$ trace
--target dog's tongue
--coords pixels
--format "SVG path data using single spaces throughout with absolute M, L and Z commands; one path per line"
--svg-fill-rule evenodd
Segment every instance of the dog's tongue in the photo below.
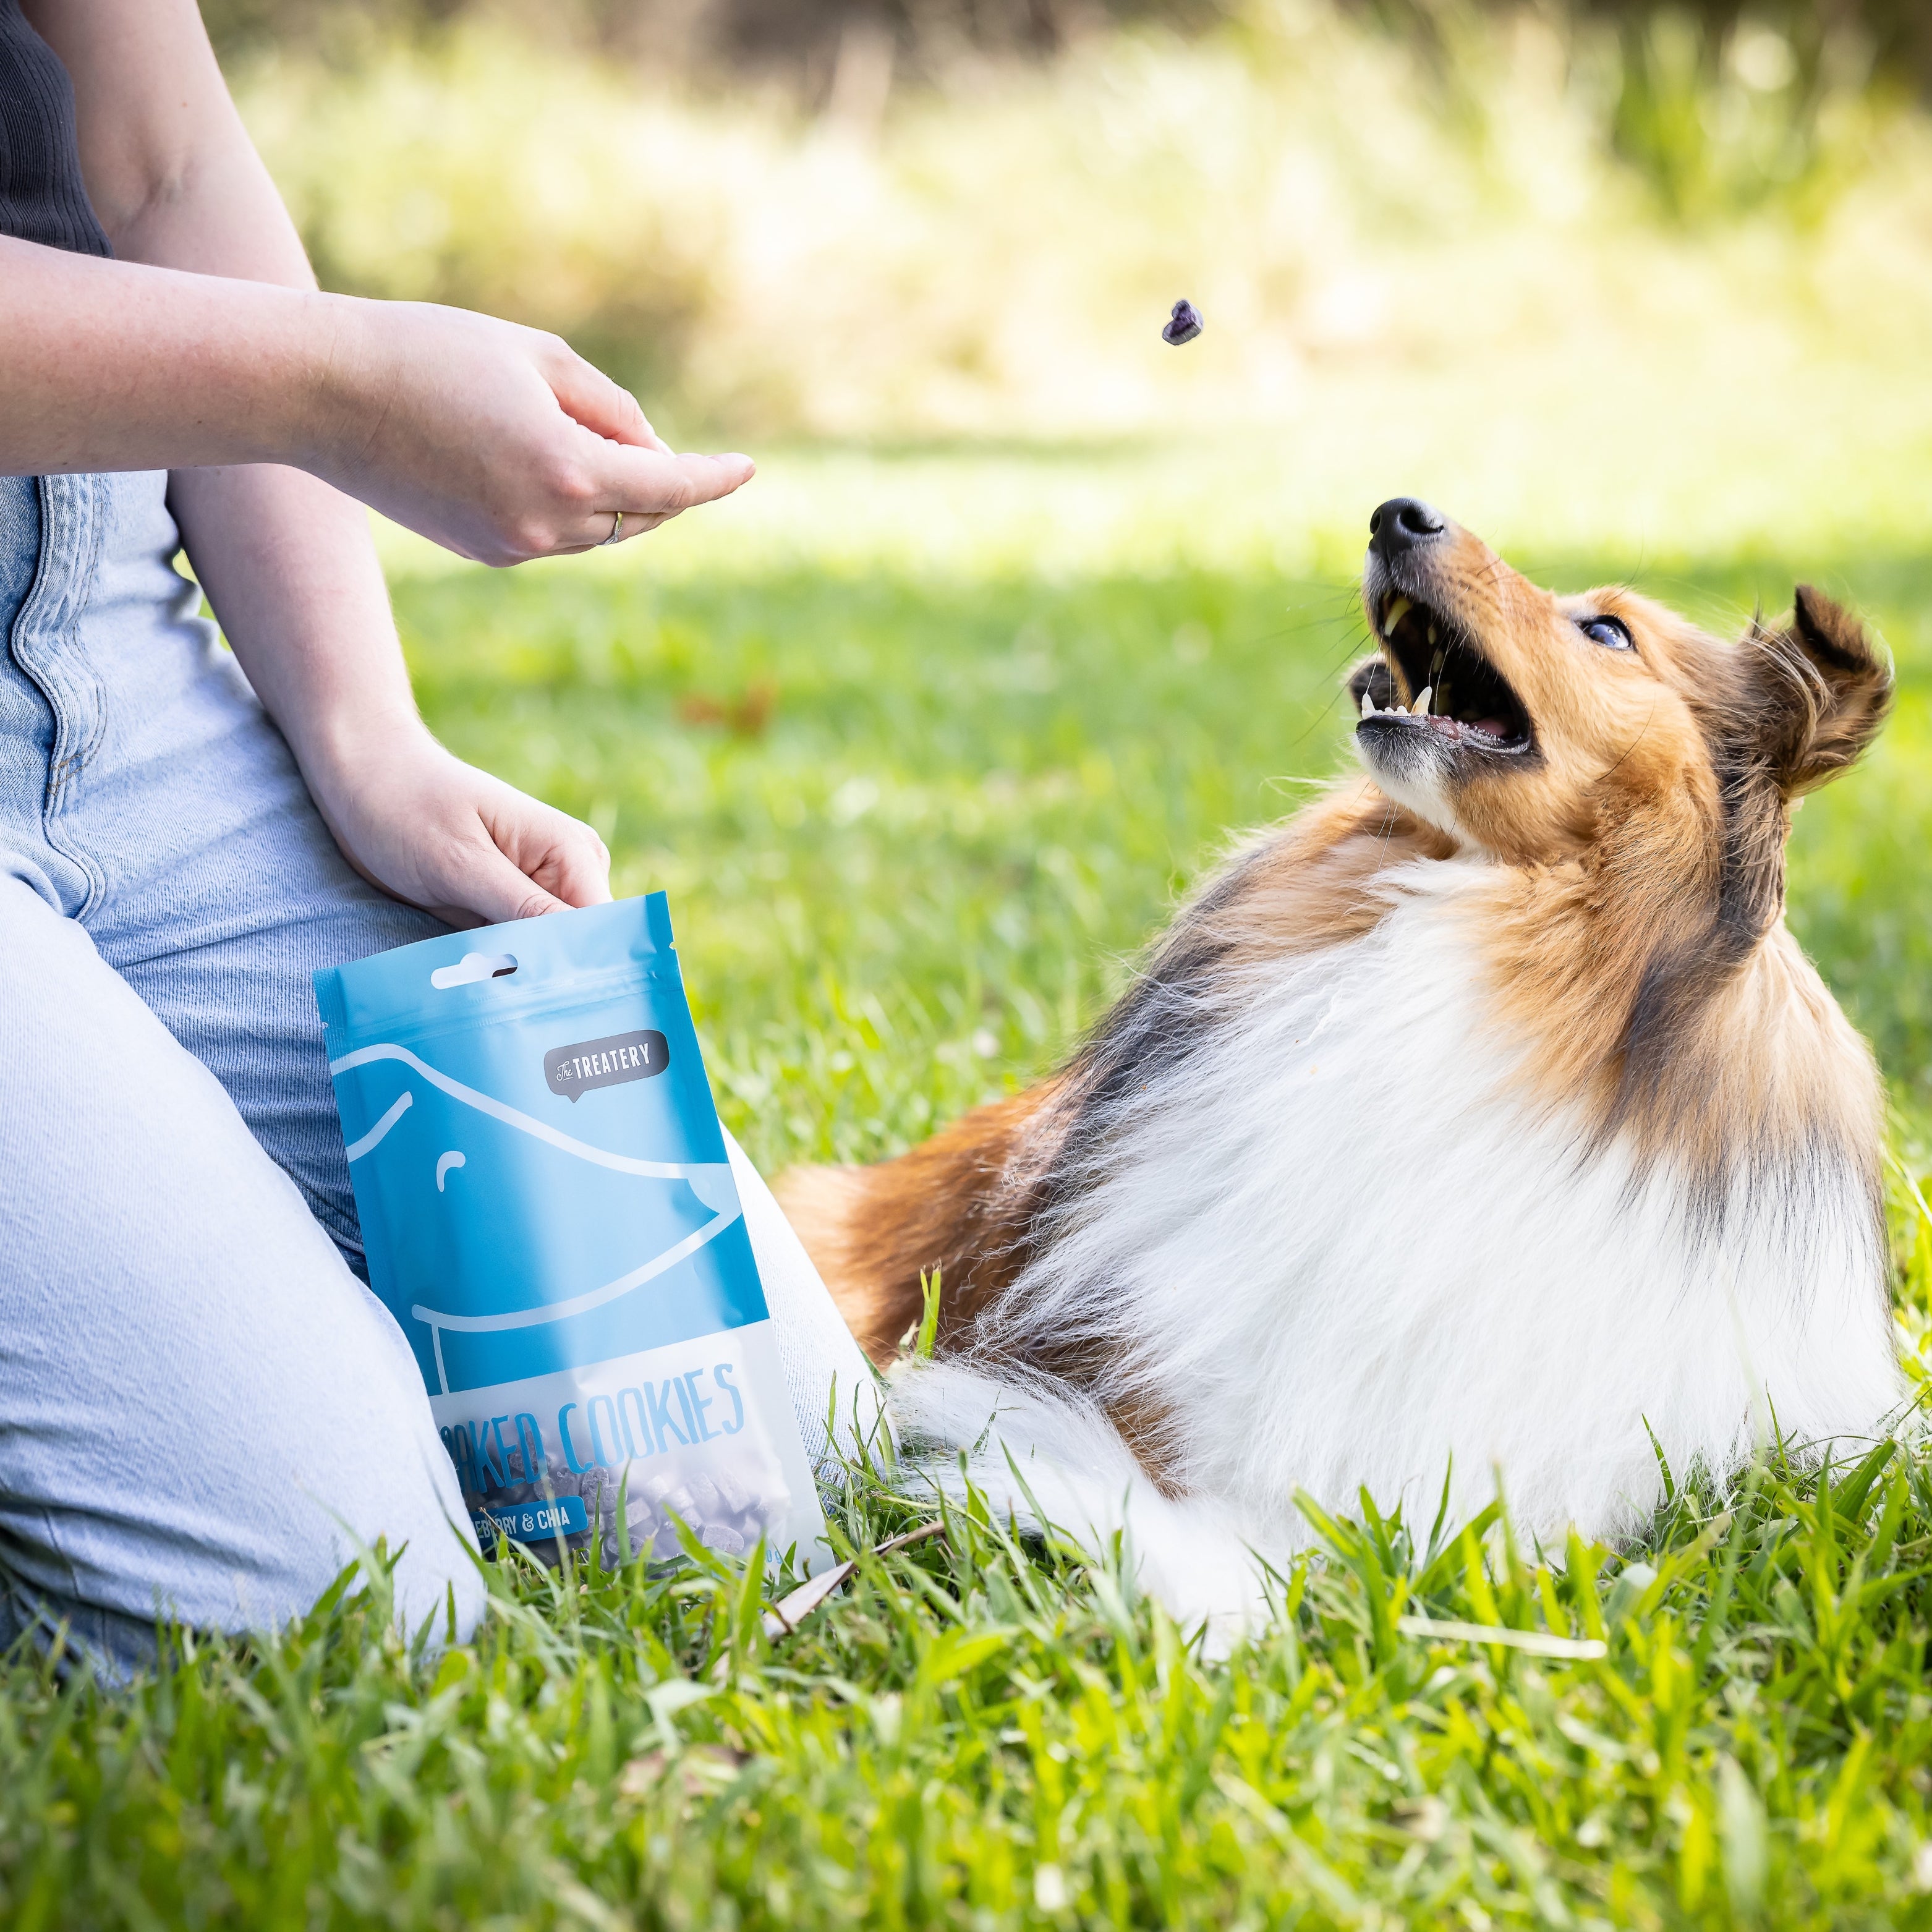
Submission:
M 1443 714 L 1430 715 L 1426 722 L 1433 728 L 1447 735 L 1454 736 L 1460 732 L 1471 732 L 1487 736 L 1501 742 L 1508 740 L 1508 727 L 1504 721 L 1494 717 L 1470 721 L 1458 721 Z

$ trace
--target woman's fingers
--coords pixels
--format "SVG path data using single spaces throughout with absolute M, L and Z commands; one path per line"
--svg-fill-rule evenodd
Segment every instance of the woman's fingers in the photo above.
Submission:
M 758 467 L 748 456 L 700 456 L 690 452 L 676 456 L 651 450 L 613 450 L 613 464 L 606 484 L 611 508 L 624 512 L 623 537 L 637 537 L 702 502 L 714 502 L 748 483 Z M 611 534 L 606 526 L 597 542 Z
M 601 436 L 622 445 L 639 446 L 669 454 L 669 447 L 658 436 L 634 395 L 574 352 L 559 338 L 550 338 L 550 352 L 542 366 L 560 407 L 577 422 Z
M 620 543 L 653 530 L 688 508 L 720 499 L 740 488 L 756 471 L 752 458 L 739 454 L 712 455 L 622 448 L 609 450 L 607 461 L 599 464 L 596 495 L 599 502 L 609 505 L 583 514 L 578 542 L 559 545 L 559 551 L 593 548 L 610 541 L 614 530 Z M 615 513 L 622 509 L 622 526 L 616 524 Z
M 627 524 L 632 518 L 654 516 L 661 521 L 688 508 L 722 498 L 740 488 L 754 472 L 751 458 L 738 453 L 716 455 L 619 447 L 608 448 L 597 478 L 600 495 L 608 490 L 609 508 L 624 510 Z
M 580 907 L 608 902 L 612 896 L 609 883 L 610 856 L 601 839 L 590 827 L 566 818 L 562 835 L 532 862 L 524 862 L 523 854 L 511 848 L 507 855 L 533 880 L 565 906 Z
M 610 854 L 598 833 L 585 823 L 498 782 L 491 782 L 478 801 L 479 815 L 494 852 L 527 882 L 561 906 L 581 906 L 606 902 L 610 899 Z M 555 910 L 554 905 L 532 910 Z
M 610 900 L 610 854 L 594 828 L 454 758 L 412 719 L 400 727 L 374 725 L 343 758 L 310 773 L 339 845 L 362 874 L 398 896 L 459 926 L 495 923 Z
M 506 786 L 483 778 L 472 807 L 475 815 L 442 851 L 439 877 L 427 881 L 425 896 L 445 917 L 458 910 L 490 925 L 610 901 L 608 853 L 592 829 Z M 464 772 L 473 783 L 480 775 Z

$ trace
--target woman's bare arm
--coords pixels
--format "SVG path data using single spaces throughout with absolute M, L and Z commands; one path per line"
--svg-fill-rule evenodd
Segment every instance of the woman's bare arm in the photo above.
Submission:
M 600 542 L 622 508 L 628 532 L 736 486 L 750 468 L 743 460 L 671 457 L 631 399 L 551 338 L 458 311 L 320 296 L 293 228 L 230 103 L 191 0 L 29 0 L 28 11 L 73 74 L 88 190 L 120 259 L 111 263 L 0 241 L 0 334 L 10 349 L 0 401 L 0 466 L 14 472 L 165 466 L 188 554 L 238 657 L 289 740 L 336 838 L 358 868 L 393 892 L 456 919 L 499 918 L 606 896 L 606 857 L 593 832 L 451 758 L 418 722 L 363 512 L 345 490 L 464 554 L 502 562 Z
M 107 262 L 0 236 L 0 337 L 8 351 L 0 389 L 0 474 L 284 462 L 305 470 L 460 554 L 497 564 L 584 548 L 602 541 L 621 509 L 627 537 L 737 488 L 752 472 L 748 458 L 671 454 L 652 431 L 634 400 L 552 337 L 490 317 L 422 304 L 374 302 L 128 260 Z M 129 238 L 131 247 L 178 249 L 196 260 L 220 259 L 228 245 L 218 218 L 202 226 L 191 197 Z M 243 235 L 235 254 L 254 266 L 269 249 Z M 124 0 L 71 0 L 74 5 L 124 4 Z
M 134 248 L 177 249 L 196 260 L 221 257 L 229 244 L 217 217 L 202 225 L 191 198 L 128 237 L 129 259 L 108 262 L 0 236 L 0 338 L 8 349 L 0 393 L 0 474 L 281 462 L 298 466 L 461 554 L 497 564 L 587 548 L 609 534 L 613 512 L 624 512 L 626 536 L 738 488 L 753 468 L 746 457 L 671 454 L 655 435 L 634 399 L 552 337 L 493 318 L 424 304 L 369 302 L 290 285 L 142 262 Z M 250 266 L 273 250 L 244 232 L 233 252 Z M 73 0 L 74 5 L 124 4 L 125 0 Z
M 28 0 L 25 10 L 73 75 L 87 186 L 120 260 L 112 263 L 0 240 L 0 338 L 8 344 L 8 380 L 0 391 L 0 466 L 11 472 L 284 461 L 310 471 L 461 554 L 502 563 L 601 542 L 617 510 L 638 530 L 737 487 L 751 472 L 744 457 L 672 456 L 631 396 L 549 335 L 463 310 L 320 295 L 293 227 L 232 106 L 192 0 Z

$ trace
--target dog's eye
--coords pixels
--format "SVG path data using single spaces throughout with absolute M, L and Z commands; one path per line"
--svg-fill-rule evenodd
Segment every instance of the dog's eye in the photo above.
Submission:
M 1593 641 L 1608 649 L 1627 651 L 1634 649 L 1632 635 L 1622 620 L 1612 616 L 1596 616 L 1576 620 L 1579 629 Z

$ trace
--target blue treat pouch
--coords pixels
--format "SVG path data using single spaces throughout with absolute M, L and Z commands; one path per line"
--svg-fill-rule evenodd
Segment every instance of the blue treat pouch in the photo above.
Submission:
M 674 1514 L 710 1547 L 736 1554 L 764 1538 L 774 1555 L 795 1545 L 802 1567 L 825 1561 L 824 1522 L 796 1420 L 683 986 L 663 893 L 419 942 L 314 976 L 372 1283 L 412 1346 L 481 1539 L 501 1533 L 541 1545 L 602 1531 L 607 1547 L 676 1555 Z

